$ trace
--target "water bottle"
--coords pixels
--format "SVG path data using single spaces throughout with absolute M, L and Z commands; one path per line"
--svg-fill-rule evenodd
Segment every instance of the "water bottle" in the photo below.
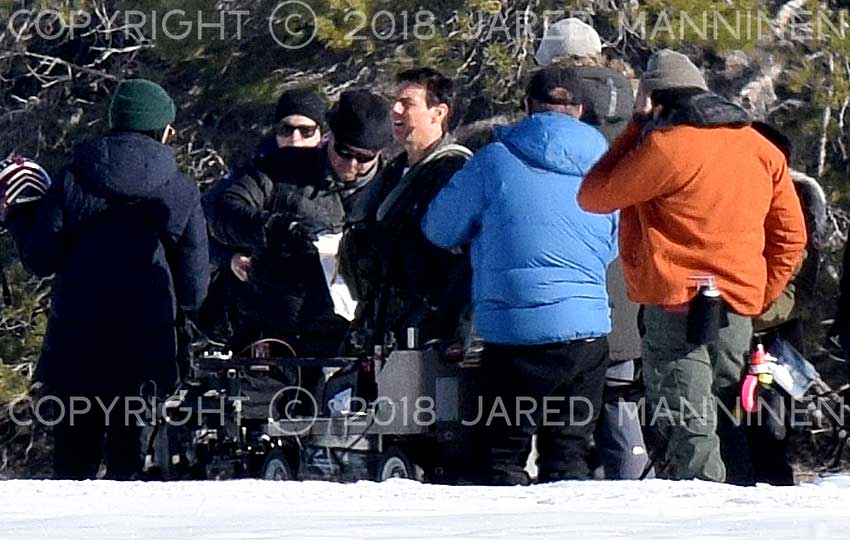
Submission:
M 721 327 L 728 325 L 725 310 L 720 292 L 715 283 L 713 276 L 707 276 L 701 279 L 697 295 L 690 302 L 687 320 L 687 341 L 692 344 L 701 345 L 712 343 L 719 338 L 719 331 Z

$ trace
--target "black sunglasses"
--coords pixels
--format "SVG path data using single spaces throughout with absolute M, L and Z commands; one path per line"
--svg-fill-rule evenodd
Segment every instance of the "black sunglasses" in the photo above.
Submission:
M 362 164 L 368 163 L 376 159 L 378 155 L 377 153 L 373 154 L 368 154 L 356 152 L 340 143 L 336 142 L 333 147 L 335 153 L 341 158 L 347 160 L 354 160 Z
M 314 136 L 319 128 L 318 126 L 312 126 L 294 125 L 285 123 L 281 123 L 276 128 L 276 134 L 285 137 L 291 137 L 297 129 L 302 138 L 310 138 Z

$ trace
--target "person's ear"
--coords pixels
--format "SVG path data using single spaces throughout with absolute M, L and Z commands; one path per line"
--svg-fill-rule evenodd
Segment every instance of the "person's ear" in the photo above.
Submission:
M 177 132 L 175 128 L 170 124 L 169 124 L 164 128 L 160 143 L 167 145 L 172 143 L 176 137 Z
M 652 101 L 649 95 L 643 87 L 642 84 L 639 88 L 635 98 L 634 112 L 638 114 L 646 115 L 651 113 L 653 108 Z
M 580 119 L 584 116 L 585 110 L 585 108 L 583 104 L 579 104 L 574 106 L 577 113 L 576 119 Z
M 448 104 L 441 103 L 434 107 L 435 111 L 436 109 L 434 118 L 435 122 L 441 125 L 445 125 L 446 119 L 448 118 L 449 110 Z

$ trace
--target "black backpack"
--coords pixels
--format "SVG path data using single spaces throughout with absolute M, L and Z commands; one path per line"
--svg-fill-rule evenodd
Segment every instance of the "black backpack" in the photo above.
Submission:
M 610 142 L 624 130 L 633 113 L 634 101 L 634 94 L 630 83 L 623 75 L 609 68 L 594 66 L 579 66 L 575 68 L 583 84 L 585 113 L 581 120 L 600 130 Z

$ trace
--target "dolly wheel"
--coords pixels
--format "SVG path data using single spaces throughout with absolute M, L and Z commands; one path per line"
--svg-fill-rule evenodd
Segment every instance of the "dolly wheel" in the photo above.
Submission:
M 291 481 L 296 479 L 292 466 L 282 450 L 276 448 L 269 452 L 265 459 L 262 469 L 261 479 L 273 481 Z
M 405 453 L 397 447 L 394 447 L 389 449 L 381 455 L 381 459 L 377 468 L 377 481 L 381 482 L 391 478 L 397 478 L 417 480 L 416 470 Z

